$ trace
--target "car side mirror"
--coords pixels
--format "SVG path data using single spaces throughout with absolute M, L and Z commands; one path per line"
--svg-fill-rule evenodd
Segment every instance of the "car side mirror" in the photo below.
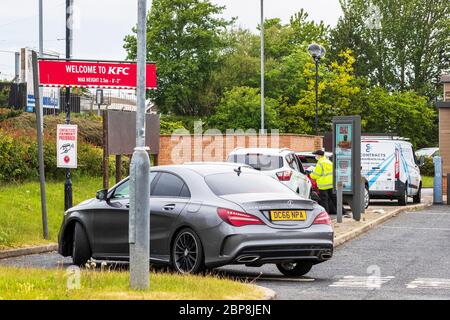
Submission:
M 109 189 L 102 189 L 96 192 L 96 199 L 100 200 L 101 201 L 105 201 L 107 200 L 108 190 Z

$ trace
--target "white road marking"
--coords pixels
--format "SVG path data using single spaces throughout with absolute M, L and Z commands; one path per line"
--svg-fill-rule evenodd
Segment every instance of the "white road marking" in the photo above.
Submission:
M 410 289 L 417 289 L 415 288 L 424 289 L 428 288 L 441 289 L 450 289 L 450 279 L 425 278 L 418 278 L 413 281 L 408 284 L 407 283 L 407 288 Z
M 339 287 L 356 288 L 373 289 L 377 289 L 391 280 L 395 278 L 394 276 L 378 277 L 380 276 L 345 276 L 334 283 L 328 286 L 331 287 Z
M 286 278 L 280 277 L 282 278 L 259 278 L 256 280 L 263 281 L 278 281 L 295 282 L 312 282 L 316 280 L 312 278 Z
M 238 276 L 240 277 L 235 277 L 235 278 L 243 280 L 252 281 L 272 281 L 291 282 L 312 282 L 316 280 L 313 278 L 287 278 L 282 276 L 278 277 L 248 277 Z
M 380 226 L 380 228 L 393 229 L 402 229 L 419 230 L 431 230 L 446 231 L 450 231 L 450 228 L 439 228 L 415 227 L 406 227 L 388 226 Z

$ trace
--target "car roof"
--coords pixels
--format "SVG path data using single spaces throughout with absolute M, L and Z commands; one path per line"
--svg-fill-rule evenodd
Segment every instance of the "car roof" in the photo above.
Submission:
M 179 172 L 185 170 L 192 171 L 202 176 L 205 176 L 213 174 L 228 173 L 235 173 L 234 170 L 240 167 L 242 172 L 254 173 L 258 174 L 260 172 L 247 165 L 237 163 L 209 162 L 205 162 L 203 163 L 190 163 L 174 165 L 170 165 L 153 167 L 152 169 L 156 171 L 162 171 L 167 170 L 175 172 Z
M 315 157 L 316 155 L 311 152 L 296 152 L 296 155 L 301 156 Z M 325 152 L 325 155 L 328 157 L 330 157 L 334 154 L 331 152 Z
M 428 147 L 426 148 L 422 148 L 418 150 L 417 151 L 417 152 L 422 151 L 432 151 L 430 150 L 436 151 L 440 149 L 437 147 Z
M 258 154 L 269 155 L 278 156 L 283 155 L 288 153 L 292 153 L 295 152 L 288 148 L 236 148 L 229 154 Z

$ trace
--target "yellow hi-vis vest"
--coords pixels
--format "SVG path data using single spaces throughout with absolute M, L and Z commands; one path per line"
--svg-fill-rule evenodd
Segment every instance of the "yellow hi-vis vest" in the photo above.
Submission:
M 333 163 L 329 160 L 328 160 L 326 156 L 322 156 L 318 161 L 315 167 L 313 172 L 311 174 L 312 179 L 316 180 L 317 184 L 319 190 L 327 190 L 333 188 Z

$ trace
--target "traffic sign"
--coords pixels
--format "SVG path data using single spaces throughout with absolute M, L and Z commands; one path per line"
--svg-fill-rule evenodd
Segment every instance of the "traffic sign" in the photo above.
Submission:
M 77 168 L 77 125 L 57 124 L 57 167 L 62 168 Z

